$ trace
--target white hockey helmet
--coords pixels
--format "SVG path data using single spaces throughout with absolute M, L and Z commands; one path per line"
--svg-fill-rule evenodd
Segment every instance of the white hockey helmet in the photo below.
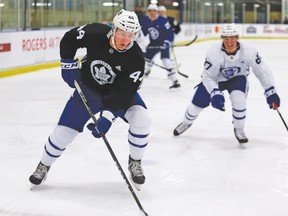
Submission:
M 166 11 L 166 7 L 162 5 L 158 7 L 158 11 Z
M 233 23 L 229 24 L 223 24 L 225 25 L 221 26 L 220 33 L 221 38 L 224 37 L 234 36 L 238 36 L 239 38 L 239 31 L 237 26 Z
M 135 12 L 129 11 L 123 9 L 119 11 L 113 19 L 113 23 L 114 27 L 121 29 L 127 32 L 133 33 L 137 33 L 140 29 L 141 27 L 137 16 Z
M 155 4 L 149 4 L 147 8 L 147 10 L 153 10 L 158 11 L 158 6 Z

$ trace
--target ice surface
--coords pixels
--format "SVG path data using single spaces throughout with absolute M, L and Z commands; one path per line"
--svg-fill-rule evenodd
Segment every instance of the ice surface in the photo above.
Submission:
M 209 41 L 175 49 L 181 72 L 189 75 L 189 79 L 179 76 L 181 90 L 171 92 L 168 88 L 171 84 L 165 71 L 155 66 L 149 77 L 145 79 L 140 92 L 150 110 L 152 121 L 150 141 L 143 163 L 147 181 L 140 192 L 134 190 L 146 212 L 154 216 L 288 216 L 288 139 L 287 132 L 277 112 L 269 109 L 264 97 L 262 87 L 254 75 L 250 75 L 250 89 L 247 105 L 247 118 L 245 131 L 249 141 L 245 150 L 239 148 L 233 133 L 230 102 L 226 93 L 226 112 L 221 112 L 211 107 L 205 109 L 189 130 L 179 137 L 173 137 L 173 130 L 182 120 L 186 108 L 194 92 L 194 86 L 199 83 L 206 50 L 216 41 Z M 62 156 L 51 167 L 47 180 L 43 185 L 31 191 L 28 179 L 40 160 L 44 144 L 55 126 L 64 106 L 72 91 L 62 80 L 59 67 L 32 73 L 0 79 L 0 215 L 7 216 L 132 216 L 141 215 L 139 209 L 102 140 L 97 140 L 86 130 L 68 147 Z M 288 95 L 287 40 L 252 40 L 247 42 L 254 44 L 275 75 L 277 90 L 282 100 L 280 111 L 288 122 Z M 128 146 L 127 141 L 127 125 L 119 118 L 107 134 L 107 138 L 127 175 Z

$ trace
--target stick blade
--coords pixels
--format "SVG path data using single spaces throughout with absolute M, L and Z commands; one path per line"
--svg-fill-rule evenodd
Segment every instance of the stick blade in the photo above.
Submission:
M 198 36 L 199 35 L 195 35 L 195 37 L 190 41 L 186 41 L 174 43 L 172 47 L 175 47 L 188 46 L 195 42 L 197 40 Z

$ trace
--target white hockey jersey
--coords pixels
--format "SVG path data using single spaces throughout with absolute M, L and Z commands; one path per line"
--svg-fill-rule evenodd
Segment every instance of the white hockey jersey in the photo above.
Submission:
M 266 64 L 262 59 L 256 49 L 252 46 L 239 40 L 239 48 L 235 55 L 228 55 L 222 48 L 222 42 L 215 45 L 210 48 L 206 56 L 203 73 L 202 74 L 202 81 L 204 85 L 209 93 L 215 88 L 218 88 L 218 82 L 225 81 L 229 80 L 234 77 L 243 75 L 248 76 L 250 73 L 250 68 L 256 76 L 259 80 L 264 89 L 268 89 L 269 87 L 274 86 L 274 80 L 273 75 L 269 68 Z

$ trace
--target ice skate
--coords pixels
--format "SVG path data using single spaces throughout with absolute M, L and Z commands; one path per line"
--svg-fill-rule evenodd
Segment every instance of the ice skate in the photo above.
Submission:
M 249 142 L 248 141 L 248 139 L 245 134 L 243 129 L 238 129 L 234 128 L 234 132 L 235 136 L 239 143 L 240 147 L 240 148 L 244 148 L 245 150 L 246 146 L 245 143 Z
M 169 89 L 176 89 L 182 86 L 180 84 L 177 79 L 176 81 L 174 81 L 172 86 L 169 87 Z
M 144 73 L 147 78 L 151 72 L 151 70 L 146 70 L 148 71 L 144 71 L 146 72 Z
M 180 135 L 188 129 L 191 125 L 192 124 L 187 124 L 183 122 L 181 122 L 174 130 L 173 132 L 174 136 L 178 136 Z
M 49 171 L 50 167 L 44 165 L 40 162 L 37 167 L 33 174 L 29 177 L 29 180 L 32 184 L 32 186 L 39 185 L 44 181 L 46 180 L 48 171 Z
M 133 184 L 137 190 L 140 190 L 142 185 L 145 183 L 145 178 L 141 164 L 141 160 L 135 160 L 130 157 L 132 156 L 129 156 L 128 169 L 130 173 L 130 177 L 133 183 Z

